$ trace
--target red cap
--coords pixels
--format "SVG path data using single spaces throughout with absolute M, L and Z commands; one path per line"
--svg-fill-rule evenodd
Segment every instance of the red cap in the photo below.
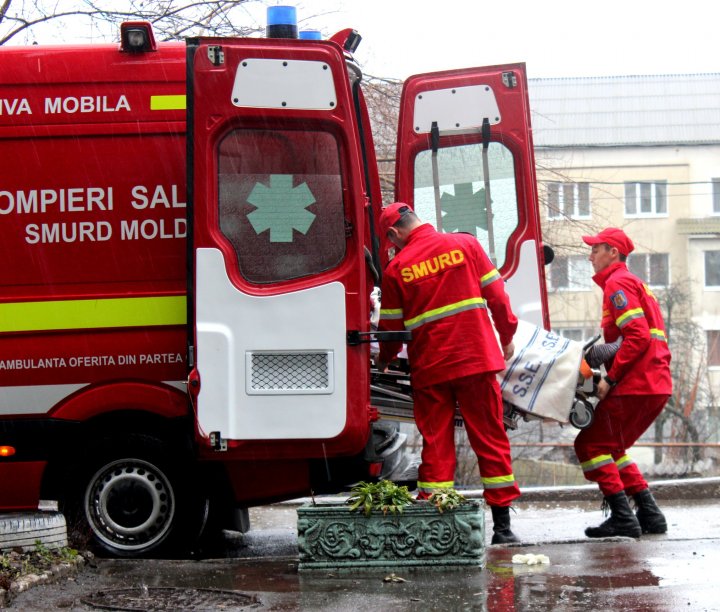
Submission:
M 627 256 L 634 250 L 634 245 L 630 238 L 626 235 L 624 231 L 620 229 L 611 227 L 603 230 L 595 236 L 582 236 L 583 241 L 590 246 L 605 243 L 616 248 L 620 254 Z
M 402 202 L 395 202 L 383 208 L 379 220 L 380 235 L 382 239 L 384 239 L 390 228 L 396 224 L 405 213 L 409 211 L 412 212 L 412 208 L 408 205 Z

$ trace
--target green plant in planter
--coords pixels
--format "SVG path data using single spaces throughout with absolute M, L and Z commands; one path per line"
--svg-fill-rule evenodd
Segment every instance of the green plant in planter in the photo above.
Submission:
M 404 507 L 414 503 L 414 499 L 406 486 L 399 486 L 390 481 L 384 480 L 375 483 L 361 482 L 352 487 L 350 495 L 347 502 L 350 506 L 351 511 L 362 511 L 366 516 L 370 516 L 373 510 L 380 511 L 385 515 L 389 513 L 394 514 L 402 513 Z
M 447 510 L 453 510 L 457 508 L 468 501 L 465 497 L 454 489 L 448 489 L 441 492 L 433 493 L 428 500 L 442 513 Z

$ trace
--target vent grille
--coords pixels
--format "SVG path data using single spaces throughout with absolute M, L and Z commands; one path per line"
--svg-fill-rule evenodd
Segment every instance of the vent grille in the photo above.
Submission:
M 330 353 L 326 352 L 314 352 L 312 353 L 252 353 L 250 359 L 250 379 L 249 391 L 258 393 L 271 392 L 316 392 L 327 393 L 332 391 L 331 384 Z

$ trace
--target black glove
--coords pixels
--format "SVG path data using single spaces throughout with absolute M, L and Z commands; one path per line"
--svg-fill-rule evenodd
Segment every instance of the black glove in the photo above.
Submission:
M 584 357 L 586 361 L 591 368 L 596 368 L 612 359 L 619 349 L 622 342 L 622 336 L 615 341 L 615 342 L 591 346 L 585 353 Z

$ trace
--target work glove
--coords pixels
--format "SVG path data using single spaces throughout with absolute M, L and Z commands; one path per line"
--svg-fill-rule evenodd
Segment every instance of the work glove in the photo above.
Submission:
M 622 342 L 622 337 L 619 337 L 617 340 L 611 343 L 593 345 L 586 351 L 584 356 L 585 360 L 591 368 L 596 368 L 612 359 L 618 351 Z

